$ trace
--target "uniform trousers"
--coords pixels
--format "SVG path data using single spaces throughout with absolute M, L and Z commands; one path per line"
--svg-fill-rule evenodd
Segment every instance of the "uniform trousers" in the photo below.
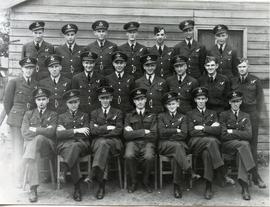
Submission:
M 236 158 L 238 169 L 238 179 L 240 179 L 245 182 L 248 183 L 248 171 L 249 171 L 256 166 L 255 165 L 251 151 L 250 146 L 248 141 L 238 140 L 228 140 L 230 141 L 223 142 L 222 145 L 222 151 L 226 154 L 232 155 L 238 157 Z
M 149 177 L 153 166 L 155 154 L 155 147 L 154 143 L 142 141 L 131 141 L 126 143 L 125 157 L 128 171 L 131 179 L 131 183 L 136 184 L 137 182 L 136 176 L 137 174 L 137 167 L 138 163 L 141 163 L 144 171 L 143 174 L 143 183 L 148 186 L 149 181 Z
M 23 152 L 23 143 L 24 143 L 21 131 L 21 128 L 19 127 L 10 126 L 10 136 L 12 141 L 13 157 L 14 155 L 13 159 L 15 166 L 16 170 L 15 168 L 16 172 L 18 169 L 17 169 L 20 165 L 21 160 Z

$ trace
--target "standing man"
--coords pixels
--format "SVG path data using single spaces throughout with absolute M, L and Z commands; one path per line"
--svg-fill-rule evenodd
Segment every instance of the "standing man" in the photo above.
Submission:
M 218 114 L 228 108 L 227 97 L 230 90 L 230 83 L 227 77 L 221 74 L 217 73 L 217 70 L 219 66 L 215 57 L 211 56 L 207 56 L 205 62 L 205 67 L 207 74 L 205 74 L 198 79 L 199 83 L 199 85 L 208 89 L 208 95 L 207 108 L 208 108 L 217 112 Z
M 156 74 L 162 78 L 165 79 L 172 74 L 171 66 L 170 57 L 172 50 L 166 45 L 165 44 L 166 36 L 166 32 L 164 28 L 159 26 L 155 27 L 154 28 L 154 36 L 156 43 L 154 46 L 149 49 L 149 53 L 154 54 L 158 56 Z
M 102 75 L 98 72 L 94 70 L 98 56 L 97 54 L 89 51 L 84 51 L 86 52 L 81 53 L 81 58 L 82 64 L 84 68 L 84 71 L 80 73 L 75 75 L 72 80 L 72 88 L 74 89 L 78 89 L 80 92 L 80 109 L 81 111 L 89 114 L 95 109 L 100 106 L 99 102 L 96 97 L 97 97 L 97 90 L 100 86 L 101 85 L 106 83 L 106 81 L 103 75 Z
M 217 113 L 214 111 L 206 109 L 206 103 L 208 100 L 208 89 L 201 87 L 195 88 L 192 92 L 197 108 L 192 110 L 187 113 L 188 119 L 188 130 L 190 135 L 190 139 L 188 144 L 193 154 L 200 156 L 203 162 L 204 170 L 204 177 L 206 184 L 204 196 L 207 200 L 211 199 L 213 195 L 212 188 L 212 184 L 214 177 L 214 170 L 218 170 L 219 175 L 225 177 L 220 173 L 224 173 L 223 165 L 224 165 L 219 148 L 220 142 L 218 138 L 220 135 L 220 125 L 218 121 Z
M 105 170 L 107 170 L 107 166 L 110 156 L 119 155 L 123 147 L 120 138 L 122 134 L 123 126 L 123 116 L 122 112 L 118 109 L 111 107 L 111 103 L 113 99 L 113 88 L 106 86 L 102 86 L 97 90 L 98 98 L 101 104 L 101 107 L 91 112 L 90 128 L 91 134 L 93 138 L 91 146 L 91 151 L 93 154 L 92 175 L 92 179 L 96 179 L 99 184 L 99 187 L 95 197 L 98 199 L 103 199 L 105 192 L 105 183 L 106 175 Z
M 7 119 L 7 123 L 10 127 L 10 134 L 12 142 L 13 155 L 15 167 L 15 172 L 17 172 L 22 155 L 23 151 L 23 138 L 21 132 L 21 127 L 24 114 L 26 111 L 31 109 L 35 106 L 32 100 L 32 92 L 37 86 L 37 81 L 32 78 L 32 75 L 37 66 L 37 61 L 35 58 L 27 57 L 19 61 L 22 71 L 22 77 L 15 78 L 10 80 L 7 85 L 5 90 L 5 94 L 3 102 L 4 108 L 6 113 L 8 117 Z
M 145 71 L 144 75 L 140 78 L 135 81 L 135 86 L 137 87 L 141 87 L 147 89 L 147 101 L 146 108 L 150 110 L 153 113 L 159 113 L 163 111 L 163 105 L 161 99 L 163 95 L 167 90 L 167 88 L 165 80 L 155 74 L 156 66 L 157 56 L 152 54 L 148 54 L 141 57 L 140 61 Z
M 62 27 L 62 33 L 64 34 L 65 42 L 64 44 L 57 47 L 56 46 L 55 53 L 58 55 L 62 58 L 61 64 L 62 66 L 62 74 L 68 78 L 71 79 L 76 74 L 83 71 L 83 68 L 81 60 L 80 55 L 83 50 L 83 47 L 76 44 L 76 40 L 78 28 L 77 25 L 73 24 L 67 24 Z
M 128 193 L 132 193 L 136 190 L 137 186 L 137 166 L 139 163 L 142 164 L 143 174 L 143 178 L 142 182 L 146 192 L 151 193 L 152 189 L 150 185 L 150 174 L 152 170 L 154 162 L 155 152 L 155 148 L 157 137 L 157 119 L 156 115 L 152 113 L 145 108 L 147 100 L 147 95 L 146 97 L 147 90 L 143 88 L 135 88 L 131 93 L 131 97 L 135 105 L 135 110 L 127 114 L 125 120 L 124 137 L 126 141 L 125 156 L 128 173 L 130 177 L 130 183 L 128 187 Z
M 37 106 L 37 108 L 26 112 L 23 118 L 22 126 L 21 130 L 25 141 L 24 148 L 23 160 L 28 169 L 26 169 L 26 177 L 30 187 L 29 202 L 37 202 L 38 198 L 37 193 L 37 188 L 39 185 L 39 174 L 38 165 L 39 157 L 49 157 L 51 160 L 54 156 L 54 146 L 55 132 L 57 124 L 57 114 L 47 108 L 49 101 L 50 91 L 44 88 L 39 87 L 33 91 L 33 97 Z
M 131 91 L 134 86 L 134 78 L 133 76 L 128 74 L 126 70 L 126 66 L 128 58 L 126 54 L 120 51 L 115 51 L 112 56 L 113 66 L 115 70 L 115 72 L 111 74 L 106 77 L 109 84 L 114 90 L 112 105 L 112 106 L 121 110 L 125 113 L 129 112 L 132 110 L 132 106 L 130 103 L 129 96 Z
M 232 48 L 228 43 L 228 39 L 229 35 L 228 34 L 228 27 L 225 25 L 216 25 L 213 30 L 213 32 L 215 36 L 215 45 L 208 51 L 208 55 L 216 57 L 219 66 L 217 70 L 217 72 L 227 76 L 228 79 L 232 78 L 233 76 L 237 76 L 238 72 L 237 71 L 237 52 L 234 50 Z
M 171 57 L 173 57 L 176 55 L 184 56 L 188 58 L 187 65 L 187 74 L 197 79 L 198 78 L 203 74 L 204 70 L 204 65 L 206 54 L 206 50 L 205 46 L 201 45 L 201 44 L 194 40 L 194 21 L 192 20 L 185 20 L 179 24 L 179 28 L 183 31 L 185 38 L 183 41 L 175 45 L 172 52 Z
M 166 83 L 168 86 L 169 90 L 178 93 L 179 98 L 180 100 L 180 104 L 179 109 L 181 113 L 186 114 L 187 112 L 192 110 L 194 104 L 193 103 L 193 98 L 191 94 L 192 90 L 198 87 L 198 81 L 194 78 L 186 73 L 187 69 L 187 63 L 188 59 L 184 56 L 175 55 L 171 60 L 175 73 L 175 74 L 171 76 L 166 79 Z
M 38 81 L 44 78 L 49 76 L 49 73 L 46 66 L 44 64 L 45 60 L 49 55 L 54 53 L 54 49 L 53 45 L 43 40 L 44 32 L 45 22 L 41 21 L 37 21 L 30 24 L 29 28 L 32 32 L 33 36 L 33 41 L 27 43 L 23 45 L 22 49 L 22 53 L 21 55 L 22 59 L 26 57 L 32 57 L 37 59 L 37 66 L 35 72 L 34 70 L 33 78 Z
M 39 81 L 39 86 L 43 87 L 51 91 L 52 92 L 48 106 L 49 110 L 50 109 L 57 112 L 59 114 L 63 113 L 67 110 L 65 103 L 62 98 L 63 93 L 70 89 L 71 85 L 71 81 L 67 78 L 62 75 L 61 70 L 62 72 L 62 67 L 61 62 L 62 64 L 62 59 L 60 56 L 53 54 L 54 55 L 50 55 L 45 61 L 45 64 L 49 71 L 50 75 L 50 76 L 46 78 Z
M 259 120 L 260 114 L 264 106 L 264 97 L 262 85 L 260 80 L 255 76 L 250 74 L 248 71 L 249 66 L 247 58 L 242 58 L 239 62 L 238 66 L 237 66 L 239 74 L 238 76 L 231 79 L 231 86 L 232 90 L 237 90 L 243 93 L 243 102 L 241 106 L 241 110 L 249 114 L 252 128 L 252 138 L 250 142 L 252 152 L 256 167 L 258 170 L 257 161 L 257 148 L 258 138 Z M 254 184 L 258 185 L 261 188 L 265 188 L 266 185 L 258 174 L 252 176 L 253 178 Z
M 86 45 L 86 50 L 97 54 L 98 55 L 95 66 L 95 71 L 105 76 L 110 74 L 113 72 L 112 65 L 112 61 L 111 56 L 113 52 L 117 50 L 117 46 L 116 44 L 109 41 L 107 39 L 109 24 L 107 21 L 101 20 L 97 20 L 92 24 L 92 28 L 97 39 L 92 43 L 87 46 Z
M 74 186 L 73 200 L 77 201 L 81 201 L 81 186 L 82 177 L 80 171 L 79 158 L 88 154 L 90 150 L 90 141 L 89 136 L 90 132 L 89 125 L 89 118 L 88 114 L 84 113 L 79 110 L 80 99 L 79 98 L 79 90 L 73 89 L 68 91 L 63 94 L 63 98 L 66 103 L 68 110 L 64 113 L 59 116 L 58 120 L 58 124 L 56 133 L 58 142 L 57 145 L 57 151 L 60 156 L 64 158 L 62 167 L 61 180 L 64 181 L 66 173 L 69 171 L 71 172 L 71 176 Z
M 158 117 L 158 128 L 160 136 L 159 137 L 158 150 L 160 155 L 164 155 L 173 159 L 173 172 L 174 194 L 174 198 L 182 198 L 182 185 L 181 181 L 182 177 L 182 170 L 190 170 L 191 166 L 189 166 L 186 156 L 186 149 L 188 148 L 185 142 L 187 135 L 187 123 L 186 116 L 178 112 L 177 109 L 179 106 L 178 94 L 174 92 L 169 92 L 164 95 L 162 99 L 167 112 L 160 113 Z
M 138 29 L 140 25 L 138 22 L 129 22 L 125 24 L 124 23 L 123 29 L 126 30 L 126 34 L 128 38 L 127 43 L 123 44 L 124 45 L 119 46 L 119 50 L 123 52 L 128 56 L 127 67 L 127 73 L 134 76 L 135 80 L 141 77 L 143 73 L 141 69 L 140 57 L 147 52 L 147 48 L 143 45 L 137 42 Z

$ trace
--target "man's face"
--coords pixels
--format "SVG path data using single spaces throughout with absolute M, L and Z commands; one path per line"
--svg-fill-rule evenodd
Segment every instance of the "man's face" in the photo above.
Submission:
M 78 110 L 80 104 L 80 100 L 78 99 L 74 100 L 71 100 L 66 102 L 66 104 L 68 108 L 71 112 L 74 112 Z
M 126 36 L 127 35 L 129 41 L 136 41 L 137 34 L 138 34 L 137 30 L 134 30 L 126 32 Z
M 43 97 L 37 97 L 35 100 L 37 107 L 37 108 L 42 110 L 46 108 L 48 103 L 49 103 L 49 98 L 45 96 L 41 96 Z
M 170 113 L 175 113 L 177 109 L 179 106 L 179 102 L 177 100 L 173 100 L 169 102 L 165 105 L 167 109 Z
M 201 96 L 197 96 L 194 100 L 197 105 L 198 108 L 200 109 L 204 109 L 206 107 L 206 103 L 208 100 L 208 98 L 206 96 L 202 95 Z
M 126 62 L 122 60 L 117 60 L 113 62 L 113 65 L 115 69 L 118 73 L 121 73 L 124 69 L 126 65 Z
M 208 74 L 211 76 L 215 74 L 218 67 L 218 64 L 215 63 L 215 61 L 209 61 L 211 62 L 208 62 L 205 64 L 205 68 Z
M 190 39 L 193 38 L 194 34 L 194 28 L 189 28 L 183 31 L 184 33 L 184 35 L 186 39 Z
M 102 107 L 106 109 L 107 108 L 110 106 L 110 102 L 111 102 L 113 97 L 110 95 L 105 96 L 99 97 L 99 101 L 100 101 Z
M 36 30 L 32 32 L 34 40 L 34 41 L 39 43 L 40 42 L 43 40 L 44 33 L 44 29 L 39 29 L 41 30 Z
M 82 63 L 83 66 L 85 71 L 88 72 L 92 72 L 94 68 L 95 64 L 95 61 L 93 60 L 84 60 Z
M 156 63 L 147 63 L 143 65 L 143 67 L 147 74 L 152 75 L 154 72 L 156 68 Z
M 239 74 L 242 76 L 245 76 L 248 72 L 248 66 L 247 62 L 243 62 L 241 63 L 237 66 Z
M 224 32 L 225 33 L 222 33 L 215 35 L 216 43 L 221 44 L 225 44 L 226 43 L 228 38 L 228 34 Z
M 105 40 L 108 33 L 107 30 L 101 29 L 96 30 L 94 31 L 94 35 L 96 36 L 98 40 L 102 41 Z
M 73 31 L 69 31 L 71 32 L 67 32 L 64 36 L 67 43 L 71 45 L 75 42 L 76 38 L 76 33 Z
M 242 100 L 240 99 L 238 100 L 233 100 L 231 101 L 230 99 L 229 103 L 231 107 L 232 110 L 234 111 L 238 111 L 240 107 L 241 103 L 242 105 Z
M 155 38 L 157 44 L 159 45 L 163 45 L 165 41 L 166 37 L 165 31 L 163 28 L 160 32 L 156 33 Z
M 49 71 L 51 76 L 55 78 L 59 76 L 60 74 L 60 70 L 61 72 L 62 66 L 59 64 L 52 64 L 54 65 L 50 65 L 48 68 Z
M 138 97 L 140 98 L 133 99 L 133 101 L 137 109 L 141 110 L 145 108 L 145 106 L 147 99 L 146 97 Z
M 174 65 L 174 69 L 177 75 L 181 76 L 185 74 L 187 69 L 187 65 L 185 63 L 183 64 L 178 64 Z
M 34 66 L 26 66 L 28 67 L 23 66 L 22 69 L 23 76 L 27 77 L 25 78 L 30 78 L 32 75 L 36 67 Z

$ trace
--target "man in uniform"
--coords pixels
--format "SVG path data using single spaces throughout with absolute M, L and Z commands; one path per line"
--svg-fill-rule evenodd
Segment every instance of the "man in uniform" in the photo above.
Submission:
M 218 66 L 219 66 L 215 57 L 211 56 L 207 56 L 205 62 L 205 68 L 207 72 L 207 74 L 205 74 L 198 79 L 199 83 L 199 85 L 208 89 L 208 95 L 207 108 L 216 111 L 218 114 L 228 108 L 227 100 L 227 96 L 230 90 L 230 83 L 227 77 L 221 74 L 217 73 Z
M 135 81 L 135 86 L 137 87 L 141 87 L 147 89 L 147 101 L 146 108 L 150 110 L 152 112 L 157 114 L 158 113 L 163 111 L 163 105 L 161 99 L 163 95 L 167 90 L 166 82 L 163 78 L 159 77 L 155 74 L 156 66 L 157 56 L 152 54 L 147 54 L 143 56 L 142 56 L 140 60 L 145 72 L 143 76 Z
M 184 56 L 188 58 L 187 63 L 187 74 L 197 79 L 198 78 L 203 74 L 204 70 L 204 65 L 206 54 L 206 50 L 205 46 L 201 45 L 201 44 L 194 40 L 194 21 L 192 20 L 185 20 L 179 24 L 179 28 L 183 31 L 185 38 L 183 41 L 175 45 L 171 54 L 171 57 L 175 57 L 173 56 L 178 55 Z
M 255 165 L 250 146 L 249 142 L 252 137 L 252 132 L 251 127 L 250 118 L 248 114 L 240 110 L 240 106 L 242 103 L 242 93 L 240 92 L 234 91 L 229 94 L 229 102 L 231 109 L 227 111 L 222 112 L 220 115 L 220 122 L 222 131 L 221 135 L 222 143 L 221 148 L 224 153 L 234 156 L 236 155 L 236 162 L 238 165 L 238 180 L 242 188 L 242 196 L 244 200 L 250 200 L 250 196 L 248 188 L 248 172 L 256 170 Z
M 143 45 L 141 44 L 137 41 L 138 29 L 140 25 L 138 22 L 129 22 L 125 24 L 124 23 L 123 29 L 126 30 L 126 34 L 128 38 L 127 43 L 125 43 L 118 48 L 119 50 L 123 52 L 128 56 L 127 66 L 127 73 L 134 76 L 135 80 L 141 77 L 143 73 L 141 69 L 140 57 L 147 52 L 147 48 Z
M 5 94 L 3 102 L 4 108 L 6 113 L 8 117 L 7 119 L 7 123 L 10 127 L 10 135 L 12 142 L 13 155 L 15 167 L 15 172 L 17 172 L 23 151 L 23 138 L 21 132 L 21 126 L 24 114 L 28 110 L 32 109 L 34 104 L 32 101 L 32 91 L 37 87 L 37 83 L 32 77 L 33 72 L 37 66 L 37 61 L 35 58 L 27 57 L 19 61 L 22 71 L 22 77 L 15 78 L 10 80 L 7 85 L 5 90 Z
M 166 83 L 168 86 L 169 90 L 178 93 L 178 95 L 180 99 L 180 105 L 179 109 L 181 113 L 185 114 L 193 108 L 193 98 L 191 94 L 192 90 L 198 87 L 198 81 L 194 78 L 188 74 L 186 73 L 187 69 L 187 63 L 188 59 L 184 56 L 175 55 L 171 60 L 175 73 L 175 74 L 171 76 L 166 79 Z
M 62 57 L 61 66 L 62 64 L 62 74 L 68 78 L 70 79 L 76 74 L 83 71 L 83 68 L 81 60 L 80 55 L 83 50 L 83 47 L 76 44 L 76 37 L 78 29 L 77 25 L 73 24 L 67 24 L 62 27 L 62 33 L 64 34 L 65 42 L 64 44 L 59 46 L 55 48 L 55 53 L 61 57 Z
M 67 109 L 65 104 L 62 98 L 63 93 L 70 89 L 71 85 L 71 81 L 67 78 L 62 75 L 62 61 L 63 59 L 59 56 L 54 54 L 49 56 L 45 59 L 45 64 L 49 71 L 50 75 L 50 76 L 46 78 L 39 81 L 39 86 L 43 87 L 51 91 L 51 95 L 50 100 L 48 107 L 52 110 L 56 111 L 59 114 L 64 113 Z
M 45 22 L 41 21 L 36 21 L 38 22 L 34 22 L 29 26 L 29 30 L 31 30 L 33 35 L 33 41 L 27 43 L 23 45 L 21 54 L 22 58 L 27 57 L 32 57 L 37 59 L 37 66 L 35 72 L 34 70 L 33 78 L 37 80 L 38 81 L 50 75 L 49 74 L 49 73 L 46 66 L 44 64 L 45 59 L 49 56 L 49 55 L 54 53 L 54 49 L 53 45 L 43 40 Z
M 79 110 L 80 99 L 79 98 L 79 90 L 73 89 L 68 91 L 63 94 L 63 99 L 65 100 L 68 110 L 64 113 L 59 116 L 58 120 L 58 124 L 56 133 L 57 137 L 57 151 L 60 156 L 64 159 L 62 166 L 61 180 L 64 181 L 67 171 L 71 171 L 71 176 L 74 186 L 73 200 L 77 201 L 81 201 L 81 191 L 80 187 L 82 179 L 80 171 L 79 158 L 88 154 L 90 149 L 90 141 L 89 136 L 90 132 L 89 125 L 89 118 L 88 114 L 84 113 Z
M 229 35 L 228 34 L 228 27 L 225 25 L 216 25 L 213 30 L 213 32 L 215 36 L 215 45 L 208 52 L 208 56 L 213 56 L 217 58 L 217 62 L 219 66 L 217 70 L 217 72 L 222 74 L 226 76 L 229 79 L 238 74 L 237 71 L 237 54 L 235 50 L 228 44 L 227 40 Z
M 201 87 L 199 87 L 194 89 L 192 93 L 196 104 L 197 108 L 192 110 L 187 113 L 188 119 L 188 130 L 190 135 L 190 139 L 188 143 L 193 155 L 197 155 L 201 157 L 203 162 L 204 170 L 204 178 L 206 181 L 206 186 L 204 195 L 205 199 L 211 199 L 213 194 L 212 191 L 212 184 L 214 176 L 214 170 L 218 171 L 219 178 L 224 178 L 224 172 L 223 165 L 224 165 L 219 148 L 220 142 L 218 138 L 220 134 L 220 125 L 218 121 L 217 113 L 214 111 L 206 109 L 206 103 L 208 100 L 208 89 Z
M 111 103 L 113 98 L 113 88 L 106 86 L 102 86 L 97 90 L 98 98 L 101 104 L 101 107 L 91 112 L 90 129 L 92 137 L 91 151 L 93 154 L 92 175 L 91 179 L 96 179 L 99 184 L 99 187 L 95 197 L 98 199 L 103 199 L 105 192 L 105 182 L 107 175 L 107 166 L 110 156 L 120 155 L 122 148 L 122 143 L 120 139 L 122 134 L 123 126 L 123 116 L 122 112 L 118 109 L 111 107 Z
M 80 90 L 80 110 L 84 112 L 90 114 L 95 109 L 100 106 L 99 102 L 96 98 L 97 96 L 97 92 L 96 92 L 100 85 L 105 85 L 106 81 L 103 75 L 102 75 L 98 72 L 94 70 L 98 56 L 97 54 L 89 51 L 84 51 L 86 52 L 81 53 L 81 59 L 83 67 L 84 67 L 84 71 L 74 76 L 72 80 L 72 88 Z
M 166 32 L 164 28 L 159 26 L 155 27 L 154 28 L 154 36 L 156 43 L 154 46 L 149 49 L 149 53 L 154 54 L 158 56 L 156 74 L 162 78 L 165 79 L 169 76 L 172 75 L 170 57 L 172 50 L 166 45 L 165 44 L 166 36 Z
M 143 177 L 142 181 L 145 189 L 148 193 L 152 193 L 152 189 L 150 186 L 150 174 L 153 167 L 155 154 L 155 148 L 157 137 L 157 119 L 156 115 L 152 113 L 145 108 L 147 99 L 146 94 L 147 90 L 143 88 L 135 88 L 131 93 L 131 97 L 135 105 L 135 110 L 127 114 L 125 121 L 124 136 L 126 143 L 125 153 L 125 157 L 128 173 L 130 177 L 130 181 L 128 188 L 128 192 L 132 193 L 136 190 L 137 186 L 137 166 L 139 163 L 142 164 L 143 173 Z
M 37 202 L 38 197 L 37 194 L 37 188 L 39 184 L 39 174 L 38 165 L 39 157 L 48 157 L 52 159 L 54 155 L 54 145 L 55 133 L 57 122 L 57 114 L 47 108 L 49 101 L 50 91 L 44 88 L 39 87 L 33 91 L 33 97 L 37 106 L 37 108 L 26 112 L 23 118 L 22 126 L 21 130 L 25 141 L 24 148 L 23 160 L 25 164 L 26 168 L 25 176 L 30 186 L 30 190 L 29 199 L 30 202 Z
M 105 76 L 110 74 L 113 73 L 111 56 L 113 52 L 117 50 L 117 46 L 116 44 L 111 42 L 106 39 L 108 32 L 109 23 L 107 21 L 101 20 L 97 20 L 99 21 L 95 21 L 92 25 L 92 28 L 94 32 L 94 34 L 97 38 L 94 42 L 86 46 L 86 50 L 97 54 L 98 55 L 95 66 L 95 70 Z
M 130 103 L 129 96 L 133 86 L 134 86 L 134 77 L 131 75 L 127 73 L 126 68 L 127 60 L 128 58 L 126 54 L 120 51 L 115 51 L 112 56 L 113 66 L 115 70 L 115 72 L 111 74 L 106 77 L 109 84 L 114 90 L 112 105 L 112 106 L 121 110 L 125 113 L 129 112 L 132 110 L 132 106 Z
M 163 97 L 163 102 L 167 112 L 160 113 L 158 117 L 158 121 L 159 139 L 158 148 L 159 154 L 169 157 L 173 159 L 173 172 L 174 194 L 174 198 L 182 198 L 181 180 L 182 174 L 182 170 L 190 171 L 190 167 L 187 161 L 186 152 L 187 146 L 185 142 L 187 135 L 187 123 L 186 116 L 178 112 L 177 109 L 179 106 L 178 94 L 174 92 L 167 92 Z
M 262 85 L 260 80 L 255 76 L 250 74 L 248 71 L 249 66 L 247 58 L 242 58 L 239 62 L 238 66 L 237 66 L 239 74 L 238 76 L 231 79 L 231 86 L 232 90 L 237 90 L 243 93 L 243 102 L 241 106 L 241 110 L 249 114 L 252 128 L 252 138 L 250 142 L 252 152 L 256 167 L 257 169 L 257 150 L 258 136 L 259 120 L 260 114 L 264 106 L 264 97 Z M 266 185 L 258 174 L 256 176 L 255 173 L 252 177 L 255 184 L 264 189 Z

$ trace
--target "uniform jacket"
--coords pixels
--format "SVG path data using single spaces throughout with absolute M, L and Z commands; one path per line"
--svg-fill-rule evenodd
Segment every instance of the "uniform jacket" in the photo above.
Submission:
M 121 110 L 126 113 L 126 112 L 130 112 L 132 109 L 133 108 L 131 103 L 130 102 L 129 96 L 131 91 L 134 86 L 134 77 L 130 75 L 125 72 L 120 80 L 118 78 L 114 72 L 106 77 L 107 80 L 110 86 L 114 88 L 113 100 L 111 104 L 112 106 Z
M 205 87 L 208 89 L 208 100 L 207 105 L 212 107 L 216 106 L 224 108 L 228 106 L 227 96 L 230 91 L 230 83 L 227 77 L 221 74 L 217 74 L 213 82 L 210 82 L 209 76 L 205 74 L 198 79 L 199 83 L 200 86 Z
M 244 82 L 245 83 L 241 83 L 239 76 L 231 79 L 231 86 L 232 90 L 237 90 L 242 92 L 243 94 L 243 102 L 241 106 L 245 112 L 255 111 L 256 110 L 261 111 L 264 106 L 264 99 L 263 90 L 261 82 L 256 76 L 249 74 L 248 74 Z
M 175 45 L 171 54 L 171 57 L 175 57 L 173 56 L 178 55 L 184 56 L 188 58 L 187 67 L 187 74 L 197 79 L 201 75 L 203 74 L 204 70 L 204 66 L 206 55 L 206 50 L 205 46 L 202 45 L 193 39 L 192 44 L 190 50 L 185 40 L 183 40 L 183 41 Z
M 188 121 L 188 127 L 189 135 L 192 137 L 207 137 L 211 136 L 218 137 L 220 134 L 220 126 L 214 127 L 210 126 L 215 122 L 218 122 L 217 113 L 214 111 L 206 109 L 203 116 L 197 108 L 190 111 L 187 113 Z M 202 125 L 205 127 L 204 130 L 197 130 L 193 127 L 197 125 Z
M 161 140 L 180 141 L 185 141 L 185 140 L 187 136 L 187 123 L 186 116 L 177 112 L 175 116 L 176 117 L 172 117 L 170 113 L 167 110 L 166 112 L 160 113 L 158 117 L 158 121 L 159 139 Z M 179 129 L 182 131 L 179 133 L 177 133 L 177 129 Z
M 65 76 L 70 79 L 76 74 L 83 71 L 82 61 L 81 60 L 80 55 L 83 50 L 83 47 L 76 44 L 74 45 L 72 53 L 70 52 L 68 47 L 67 44 L 63 44 L 63 45 L 56 47 L 55 52 L 58 55 L 62 57 L 61 63 L 62 67 L 62 69 L 61 73 Z
M 155 73 L 162 78 L 165 79 L 173 74 L 173 69 L 170 62 L 170 57 L 172 50 L 173 49 L 171 49 L 165 45 L 164 46 L 161 56 L 159 53 L 158 49 L 156 45 L 155 45 L 149 49 L 149 53 L 152 54 L 154 54 L 158 56 L 157 64 L 156 68 Z
M 44 63 L 46 58 L 50 55 L 54 53 L 54 49 L 53 45 L 45 41 L 42 42 L 41 46 L 38 51 L 36 50 L 35 46 L 34 41 L 33 41 L 26 43 L 22 48 L 22 52 L 21 57 L 23 58 L 27 56 L 35 58 L 37 58 L 38 63 L 38 67 L 36 71 L 34 72 L 33 76 L 36 80 L 40 80 L 48 76 L 49 76 L 49 72 L 47 68 Z
M 217 45 L 215 45 L 208 51 L 208 55 L 216 57 L 219 65 L 218 70 L 217 68 L 218 73 L 220 73 L 228 77 L 229 79 L 238 74 L 237 65 L 237 54 L 235 50 L 233 50 L 231 46 L 227 44 L 226 45 L 221 55 L 220 53 Z
M 221 137 L 222 141 L 235 140 L 250 140 L 252 137 L 252 130 L 250 121 L 249 114 L 239 111 L 239 113 L 237 119 L 231 109 L 226 111 L 222 112 L 220 115 L 221 133 Z M 226 129 L 232 129 L 234 133 L 229 134 Z
M 57 84 L 55 85 L 51 77 L 48 77 L 39 81 L 39 85 L 51 91 L 51 95 L 49 99 L 50 99 L 48 107 L 50 109 L 57 112 L 59 114 L 64 113 L 66 110 L 67 109 L 65 101 L 62 98 L 63 93 L 70 89 L 71 87 L 71 83 L 70 79 L 67 78 L 62 75 L 61 75 Z
M 124 137 L 126 141 L 126 142 L 133 141 L 138 141 L 153 142 L 155 143 L 157 139 L 157 116 L 146 109 L 142 118 L 137 112 L 136 110 L 131 111 L 133 112 L 128 113 L 125 119 L 125 123 L 124 125 L 125 127 L 129 126 L 134 130 L 132 131 L 128 131 L 124 130 Z M 151 130 L 149 134 L 145 134 L 145 129 Z
M 72 88 L 75 89 L 79 89 L 80 91 L 80 108 L 83 112 L 87 113 L 91 113 L 92 110 L 95 109 L 99 106 L 98 96 L 96 92 L 97 88 L 99 88 L 99 85 L 106 82 L 104 76 L 99 73 L 95 72 L 94 71 L 90 81 L 88 83 L 88 79 L 85 73 L 86 72 L 81 72 L 73 77 L 72 82 Z
M 39 112 L 37 108 L 34 109 L 26 112 L 23 118 L 22 126 L 21 128 L 22 134 L 24 138 L 26 141 L 30 141 L 34 139 L 36 135 L 42 135 L 53 140 L 55 139 L 55 132 L 57 124 L 57 116 L 56 112 L 50 111 L 52 110 L 46 109 L 43 113 L 41 117 L 40 118 Z M 29 131 L 29 127 L 35 127 L 37 128 L 36 132 Z
M 150 110 L 150 111 L 154 113 L 158 113 L 163 111 L 163 105 L 161 101 L 161 98 L 163 95 L 168 89 L 165 80 L 155 75 L 153 81 L 151 85 L 150 84 L 146 77 L 146 75 L 143 75 L 143 76 L 135 81 L 135 86 L 138 87 L 142 87 L 146 89 L 147 89 L 147 99 L 146 108 Z
M 105 76 L 111 74 L 114 70 L 112 64 L 111 56 L 113 52 L 117 50 L 117 45 L 107 40 L 105 42 L 103 47 L 101 48 L 96 40 L 92 43 L 86 46 L 85 50 L 93 52 L 97 54 L 98 56 L 97 60 L 96 61 L 95 70 Z
M 4 101 L 3 99 L 4 108 L 8 116 L 7 122 L 10 126 L 21 127 L 22 122 L 24 114 L 26 111 L 32 109 L 34 106 L 34 102 L 32 98 L 32 92 L 37 86 L 37 81 L 35 81 L 32 77 L 31 82 L 29 86 L 26 81 L 23 77 L 17 77 L 19 78 L 12 79 L 9 81 L 6 87 L 5 92 Z
M 123 126 L 123 116 L 122 112 L 118 109 L 111 107 L 106 117 L 104 115 L 101 107 L 91 112 L 90 126 L 91 134 L 93 138 L 119 138 L 122 136 Z M 114 130 L 107 130 L 107 125 L 112 125 L 116 127 Z
M 142 66 L 140 62 L 140 57 L 146 53 L 147 52 L 147 48 L 143 45 L 137 42 L 136 42 L 133 52 L 128 42 L 126 42 L 126 43 L 118 47 L 119 50 L 125 53 L 128 57 L 128 59 L 127 64 L 125 69 L 127 72 L 129 74 L 134 76 L 135 80 L 139 78 L 143 75 L 143 71 Z

